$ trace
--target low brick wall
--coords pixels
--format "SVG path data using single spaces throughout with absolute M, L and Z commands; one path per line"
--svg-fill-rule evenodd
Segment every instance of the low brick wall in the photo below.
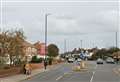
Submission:
M 31 63 L 30 65 L 32 70 L 39 69 L 44 67 L 44 64 L 42 63 Z
M 0 78 L 9 76 L 19 74 L 21 73 L 21 67 L 12 67 L 9 69 L 0 69 Z
M 0 78 L 14 75 L 18 74 L 23 73 L 23 67 L 22 66 L 20 67 L 11 67 L 8 69 L 0 69 Z M 39 69 L 43 68 L 44 66 L 44 64 L 42 63 L 31 63 L 30 65 L 32 70 Z

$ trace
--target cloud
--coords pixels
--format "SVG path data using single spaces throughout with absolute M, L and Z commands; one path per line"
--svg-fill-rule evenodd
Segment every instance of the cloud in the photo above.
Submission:
M 49 26 L 48 24 L 49 28 L 49 33 L 52 34 L 59 34 L 66 35 L 64 34 L 72 35 L 72 34 L 74 35 L 88 33 L 97 32 L 95 33 L 100 32 L 114 32 L 118 30 L 118 11 L 112 10 L 108 10 L 110 11 L 100 11 L 94 14 L 95 15 L 91 17 L 90 16 L 87 20 L 85 16 L 85 19 L 75 18 L 74 18 L 67 16 L 58 17 L 54 18 L 50 18 L 49 22 L 48 20 Z
M 120 21 L 118 21 L 120 16 L 119 13 L 119 11 L 115 10 L 117 11 L 113 10 L 108 10 L 110 11 L 103 11 L 98 13 L 96 19 L 96 21 L 93 21 L 97 23 L 95 24 L 107 26 L 103 29 L 105 30 L 112 31 L 117 31 L 119 27 L 118 28 L 119 22 Z
M 87 42 L 92 41 L 96 42 L 96 45 L 100 46 L 103 46 L 107 43 L 108 46 L 114 45 L 114 39 L 113 41 L 114 33 L 110 33 L 112 32 L 116 31 L 118 29 L 117 24 L 117 14 L 118 14 L 116 10 L 117 6 L 115 6 L 114 2 L 112 7 L 112 3 L 96 3 L 98 4 L 90 3 L 73 3 L 48 3 L 44 4 L 40 3 L 27 3 L 29 4 L 23 3 L 8 3 L 4 6 L 3 11 L 3 23 L 4 23 L 6 27 L 16 27 L 20 28 L 22 27 L 25 32 L 26 36 L 27 36 L 27 40 L 34 42 L 38 40 L 43 41 L 44 41 L 44 30 L 45 25 L 44 14 L 48 12 L 53 14 L 48 17 L 48 43 L 52 42 L 53 43 L 57 43 L 61 48 L 65 48 L 63 46 L 64 39 L 68 39 L 70 46 L 69 44 L 70 49 L 75 47 L 79 47 L 80 41 L 78 40 L 82 39 L 86 41 L 85 45 L 87 46 Z M 100 44 L 102 43 L 98 41 L 102 39 L 105 43 L 102 45 Z M 108 35 L 103 34 L 103 32 L 107 34 Z M 101 6 L 104 5 L 106 6 Z M 109 33 L 106 32 L 111 32 Z M 112 37 L 112 41 L 111 39 Z

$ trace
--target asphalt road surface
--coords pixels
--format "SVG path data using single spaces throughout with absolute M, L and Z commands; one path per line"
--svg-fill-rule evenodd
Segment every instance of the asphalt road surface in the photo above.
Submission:
M 36 76 L 31 78 L 24 81 L 22 82 L 120 82 L 120 78 L 119 74 L 115 73 L 114 70 L 116 66 L 117 68 L 117 65 L 115 64 L 108 64 L 104 63 L 103 65 L 97 65 L 95 62 L 87 61 L 87 70 L 84 70 L 80 72 L 76 72 L 72 70 L 72 67 L 75 65 L 71 64 L 67 64 L 69 63 L 62 64 L 57 67 L 52 69 L 52 70 L 41 73 Z

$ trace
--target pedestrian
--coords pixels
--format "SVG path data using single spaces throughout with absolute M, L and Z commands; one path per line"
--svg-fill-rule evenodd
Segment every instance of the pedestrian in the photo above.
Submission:
M 31 67 L 29 63 L 28 62 L 25 66 L 25 74 L 30 75 L 31 73 Z
M 118 65 L 119 59 L 117 58 L 116 60 Z
M 23 66 L 23 73 L 26 74 L 25 64 L 26 65 L 25 63 Z
M 44 63 L 44 67 L 46 71 L 47 65 L 47 60 L 45 58 Z

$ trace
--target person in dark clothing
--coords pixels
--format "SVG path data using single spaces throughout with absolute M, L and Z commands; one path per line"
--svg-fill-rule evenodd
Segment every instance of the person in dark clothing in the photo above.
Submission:
M 119 60 L 118 57 L 116 60 L 116 61 L 118 65 Z
M 23 69 L 23 73 L 26 74 L 25 64 L 24 63 Z
M 45 58 L 44 63 L 44 67 L 46 71 L 47 65 L 47 60 Z

